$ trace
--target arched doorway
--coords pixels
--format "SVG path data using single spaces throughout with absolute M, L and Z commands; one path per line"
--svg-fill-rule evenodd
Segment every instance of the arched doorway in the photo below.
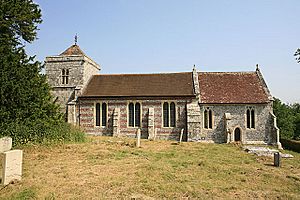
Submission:
M 234 131 L 234 141 L 237 142 L 241 141 L 241 132 L 240 128 L 236 128 Z

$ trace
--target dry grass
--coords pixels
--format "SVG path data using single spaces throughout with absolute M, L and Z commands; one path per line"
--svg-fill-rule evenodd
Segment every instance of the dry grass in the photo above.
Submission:
M 114 199 L 240 199 L 300 199 L 300 154 L 292 153 L 296 158 L 283 160 L 281 169 L 272 166 L 273 158 L 257 157 L 243 152 L 238 146 L 217 144 L 183 143 L 179 145 L 169 141 L 142 141 L 142 148 L 134 148 L 134 140 L 108 137 L 92 137 L 88 142 L 80 144 L 68 144 L 60 146 L 33 146 L 24 148 L 24 163 L 23 178 L 21 182 L 0 188 L 0 199 Z

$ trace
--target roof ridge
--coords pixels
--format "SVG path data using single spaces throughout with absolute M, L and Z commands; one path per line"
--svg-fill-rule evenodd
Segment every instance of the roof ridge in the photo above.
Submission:
M 169 73 L 136 73 L 128 74 L 130 73 L 118 74 L 97 74 L 93 76 L 123 76 L 130 75 L 134 76 L 145 75 L 158 75 L 167 74 L 165 75 L 172 74 L 182 74 L 193 73 L 191 72 L 173 72 Z
M 213 73 L 217 74 L 238 74 L 236 73 L 243 74 L 256 73 L 256 71 L 239 71 L 235 72 L 197 72 L 200 73 L 215 74 Z

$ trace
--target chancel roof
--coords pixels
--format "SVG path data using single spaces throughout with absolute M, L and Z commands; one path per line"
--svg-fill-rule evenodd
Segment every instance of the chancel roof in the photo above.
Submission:
M 84 90 L 81 96 L 84 97 L 161 97 L 190 96 L 194 96 L 193 87 L 192 72 L 183 72 L 181 73 L 170 73 L 148 74 L 127 74 L 105 75 L 94 75 L 89 82 L 87 86 Z
M 259 103 L 265 103 L 270 101 L 266 86 L 263 81 L 259 76 L 259 72 L 202 72 L 198 73 L 199 84 L 200 90 L 200 95 L 201 103 L 215 103 L 217 104 L 222 103 Z
M 83 91 L 80 97 L 176 97 L 185 96 L 196 97 L 194 90 L 193 77 L 192 72 L 183 72 L 179 73 L 168 73 L 146 74 L 124 74 L 102 75 L 94 75 L 90 80 L 88 84 Z M 200 94 L 200 103 L 217 104 L 245 104 L 266 103 L 270 101 L 270 94 L 261 75 L 257 70 L 253 72 L 198 72 L 198 78 Z

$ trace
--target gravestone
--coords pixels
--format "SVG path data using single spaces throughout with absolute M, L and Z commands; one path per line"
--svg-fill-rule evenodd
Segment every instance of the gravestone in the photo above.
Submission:
M 180 144 L 182 142 L 184 131 L 184 129 L 181 129 L 180 137 L 179 142 Z
M 12 146 L 12 138 L 8 137 L 2 137 L 4 138 L 0 138 L 0 153 L 1 153 L 11 150 Z
M 141 143 L 141 131 L 139 128 L 137 131 L 137 138 L 136 147 L 140 147 Z
M 280 159 L 281 157 L 279 152 L 275 152 L 277 153 L 274 153 L 274 166 L 279 167 L 281 166 Z
M 13 181 L 16 180 L 21 180 L 22 172 L 22 167 L 23 151 L 21 150 L 10 150 L 12 151 L 7 151 L 2 154 L 4 154 L 3 165 L 2 180 L 1 184 L 3 185 L 7 185 Z

